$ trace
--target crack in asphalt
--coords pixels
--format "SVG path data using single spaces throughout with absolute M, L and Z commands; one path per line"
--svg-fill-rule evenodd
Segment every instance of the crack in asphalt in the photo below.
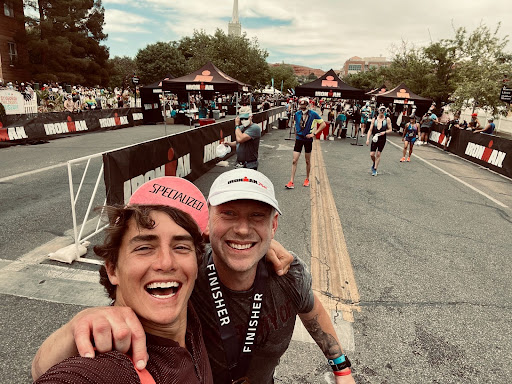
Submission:
M 336 306 L 336 310 L 338 304 L 353 305 L 357 305 L 361 302 L 356 302 L 346 299 L 344 299 L 338 296 L 336 296 L 331 293 L 327 291 L 320 291 L 321 294 L 329 298 L 337 303 Z
M 493 208 L 498 214 L 502 219 L 510 223 L 512 223 L 512 220 L 509 214 L 502 208 L 496 207 L 495 205 L 485 204 L 473 202 L 468 202 L 469 204 L 479 206 L 486 208 Z
M 448 301 L 444 302 L 426 301 L 410 302 L 388 301 L 361 301 L 356 304 L 363 306 L 372 306 L 379 305 L 377 306 L 395 307 L 400 308 L 398 307 L 418 306 L 422 307 L 437 306 L 452 306 L 465 305 L 477 307 L 491 308 L 502 309 L 511 309 L 512 305 L 499 305 L 483 303 L 474 303 L 466 301 Z

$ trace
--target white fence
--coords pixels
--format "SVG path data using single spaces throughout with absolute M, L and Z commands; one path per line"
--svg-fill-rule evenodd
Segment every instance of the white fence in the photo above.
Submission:
M 26 99 L 24 105 L 25 114 L 31 114 L 38 113 L 37 97 L 34 94 L 34 97 L 27 101 Z
M 68 161 L 68 174 L 74 235 L 74 249 L 70 249 L 66 256 L 68 260 L 58 260 L 68 262 L 77 261 L 92 264 L 102 264 L 101 261 L 89 258 L 81 257 L 80 246 L 92 237 L 98 234 L 108 226 L 106 225 L 101 226 L 101 215 L 95 217 L 90 220 L 91 212 L 96 205 L 106 205 L 106 199 L 101 200 L 102 204 L 98 204 L 98 190 L 103 179 L 104 170 L 102 158 L 102 153 L 92 155 Z M 96 180 L 92 191 L 84 192 L 87 204 L 87 208 L 83 217 L 77 213 L 77 205 L 80 196 L 83 191 L 84 183 L 89 170 L 92 175 Z M 80 182 L 76 189 L 73 174 L 73 167 L 80 168 L 81 175 Z M 81 169 L 84 165 L 85 163 L 85 169 Z M 81 223 L 79 226 L 79 219 Z

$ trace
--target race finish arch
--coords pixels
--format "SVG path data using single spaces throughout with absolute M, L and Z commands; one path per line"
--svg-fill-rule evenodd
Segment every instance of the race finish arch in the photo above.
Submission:
M 311 82 L 295 87 L 296 96 L 319 97 L 346 99 L 351 99 L 362 100 L 364 97 L 364 91 L 344 83 L 338 76 L 333 69 L 331 69 L 319 78 Z

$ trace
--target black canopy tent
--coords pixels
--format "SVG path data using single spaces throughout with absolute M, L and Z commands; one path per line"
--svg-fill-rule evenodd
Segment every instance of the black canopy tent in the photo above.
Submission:
M 385 105 L 391 103 L 402 107 L 394 110 L 398 112 L 395 122 L 397 126 L 401 125 L 403 115 L 404 116 L 411 115 L 413 111 L 416 116 L 420 116 L 425 112 L 426 112 L 432 103 L 432 99 L 425 98 L 414 93 L 403 83 L 386 92 L 376 95 L 376 100 L 377 104 L 383 104 Z
M 167 91 L 178 94 L 185 92 L 202 92 L 206 91 L 223 93 L 224 94 L 240 92 L 249 92 L 251 86 L 241 82 L 220 71 L 213 63 L 209 62 L 199 69 L 187 75 L 172 79 L 162 81 L 162 87 L 163 91 Z
M 209 100 L 213 100 L 216 92 L 223 94 L 237 94 L 237 101 L 236 105 L 238 105 L 238 92 L 250 92 L 251 86 L 235 79 L 221 71 L 213 63 L 209 62 L 201 68 L 187 75 L 169 80 L 163 81 L 162 87 L 163 91 L 168 91 L 177 94 L 179 99 L 183 99 L 187 94 L 197 92 L 202 94 L 205 99 Z M 187 103 L 190 101 L 187 96 Z
M 364 91 L 354 87 L 350 86 L 342 81 L 332 69 L 331 69 L 319 78 L 311 82 L 296 87 L 295 92 L 297 96 L 322 97 L 348 99 L 354 99 L 361 100 L 364 96 Z
M 414 93 L 403 83 L 402 83 L 394 88 L 386 92 L 382 93 L 376 95 L 376 99 L 377 103 L 387 104 L 392 103 L 400 105 L 415 105 L 419 110 L 426 109 L 432 104 L 432 100 L 418 95 Z
M 141 104 L 144 121 L 144 124 L 155 124 L 163 121 L 162 109 L 161 106 L 160 97 L 159 97 L 162 92 L 162 81 L 167 80 L 174 78 L 175 77 L 171 75 L 167 75 L 164 79 L 148 85 L 139 88 L 140 92 L 141 100 Z

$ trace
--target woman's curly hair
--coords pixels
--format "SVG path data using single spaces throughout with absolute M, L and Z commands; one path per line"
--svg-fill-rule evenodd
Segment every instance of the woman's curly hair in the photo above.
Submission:
M 106 206 L 100 208 L 108 219 L 109 224 L 106 230 L 106 235 L 103 244 L 94 246 L 94 252 L 105 262 L 100 268 L 100 282 L 105 288 L 110 298 L 115 300 L 116 296 L 116 286 L 111 284 L 105 266 L 107 262 L 116 267 L 118 261 L 119 251 L 123 237 L 128 228 L 130 220 L 132 217 L 139 228 L 151 229 L 155 227 L 155 222 L 151 218 L 151 212 L 156 211 L 164 212 L 178 225 L 187 231 L 192 236 L 195 248 L 196 255 L 199 265 L 204 253 L 204 241 L 200 230 L 197 224 L 189 214 L 173 207 L 158 205 L 134 205 L 125 207 L 117 206 Z

